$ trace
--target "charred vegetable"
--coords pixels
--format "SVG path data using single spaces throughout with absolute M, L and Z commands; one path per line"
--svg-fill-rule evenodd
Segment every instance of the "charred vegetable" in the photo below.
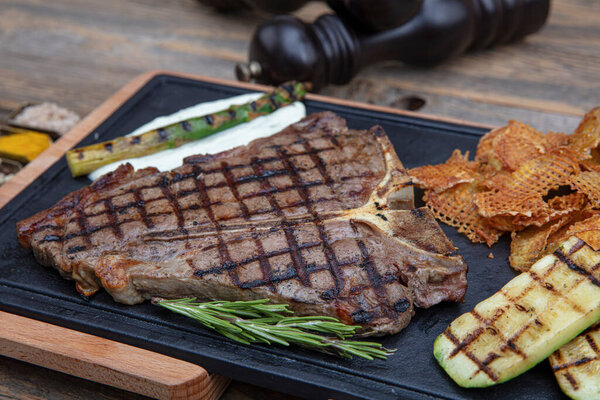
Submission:
M 109 141 L 71 150 L 66 153 L 66 159 L 74 177 L 87 174 L 105 165 L 121 160 L 149 155 L 160 151 L 177 147 L 189 142 L 194 141 L 270 113 L 303 98 L 307 89 L 306 85 L 301 83 L 289 83 L 280 86 L 271 92 L 250 103 L 232 106 L 225 110 L 215 113 L 183 121 L 135 136 L 122 137 Z
M 549 356 L 557 349 L 600 319 L 600 270 L 594 267 L 600 264 L 600 254 L 576 237 L 571 237 L 558 250 L 536 262 L 529 271 L 517 276 L 491 297 L 476 305 L 474 310 L 459 317 L 434 342 L 434 357 L 456 383 L 464 387 L 485 387 L 506 381 L 524 372 Z
M 563 392 L 573 399 L 598 399 L 600 396 L 600 376 L 598 372 L 600 369 L 600 324 L 596 324 L 552 354 L 549 359 L 551 365 L 558 382 Z

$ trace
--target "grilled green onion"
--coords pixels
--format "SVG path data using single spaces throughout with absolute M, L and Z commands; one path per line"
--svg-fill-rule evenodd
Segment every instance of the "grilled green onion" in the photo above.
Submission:
M 66 158 L 73 177 L 85 175 L 105 165 L 121 160 L 149 155 L 164 150 L 178 147 L 186 143 L 194 141 L 273 112 L 278 109 L 304 98 L 308 87 L 304 84 L 295 82 L 282 85 L 252 102 L 240 105 L 234 105 L 225 110 L 179 122 L 135 136 L 121 137 L 109 141 L 71 150 L 66 153 Z

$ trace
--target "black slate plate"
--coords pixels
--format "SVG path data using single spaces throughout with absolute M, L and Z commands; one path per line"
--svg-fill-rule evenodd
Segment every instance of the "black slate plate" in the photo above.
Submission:
M 452 320 L 492 294 L 515 276 L 508 266 L 508 239 L 502 240 L 490 250 L 484 245 L 474 245 L 452 228 L 442 226 L 469 265 L 469 287 L 464 304 L 442 304 L 427 310 L 419 310 L 410 325 L 399 334 L 380 339 L 385 346 L 399 350 L 386 361 L 347 360 L 300 349 L 240 345 L 204 329 L 185 318 L 147 304 L 127 306 L 116 303 L 103 291 L 87 302 L 77 295 L 73 283 L 62 279 L 56 271 L 40 267 L 30 251 L 18 247 L 15 229 L 16 222 L 52 205 L 66 194 L 89 183 L 85 178 L 72 179 L 63 157 L 0 211 L 0 309 L 141 347 L 200 364 L 212 372 L 310 399 L 347 398 L 391 399 L 403 398 L 486 399 L 554 399 L 563 397 L 546 361 L 510 382 L 486 389 L 466 390 L 455 385 L 437 364 L 432 354 L 432 342 Z M 479 136 L 485 132 L 480 128 L 331 104 L 319 101 L 307 101 L 308 112 L 332 110 L 346 119 L 349 127 L 360 129 L 382 124 L 406 167 L 445 161 L 455 147 L 474 153 Z M 186 106 L 239 94 L 248 90 L 219 84 L 158 74 L 79 144 L 84 145 L 122 135 L 157 116 L 171 113 Z M 494 259 L 487 258 L 491 250 Z

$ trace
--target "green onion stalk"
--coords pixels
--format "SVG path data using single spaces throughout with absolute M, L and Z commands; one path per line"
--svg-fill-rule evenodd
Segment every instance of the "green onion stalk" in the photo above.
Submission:
M 268 114 L 304 98 L 308 89 L 308 84 L 292 82 L 283 84 L 256 100 L 242 105 L 234 105 L 225 110 L 179 122 L 135 136 L 121 137 L 108 141 L 70 150 L 66 154 L 66 160 L 73 176 L 76 177 L 88 174 L 103 166 L 121 160 L 140 157 L 156 153 L 168 149 L 175 148 L 187 143 L 197 140 Z

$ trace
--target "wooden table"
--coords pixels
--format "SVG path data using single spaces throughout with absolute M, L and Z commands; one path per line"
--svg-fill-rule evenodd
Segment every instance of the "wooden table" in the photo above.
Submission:
M 0 0 L 0 120 L 24 102 L 54 101 L 84 116 L 136 75 L 151 69 L 168 69 L 222 78 L 234 78 L 234 63 L 245 61 L 248 41 L 254 26 L 262 21 L 263 17 L 248 14 L 236 15 L 221 15 L 200 5 L 194 0 Z M 370 68 L 362 73 L 349 86 L 325 88 L 323 94 L 401 108 L 411 108 L 425 100 L 420 112 L 463 119 L 492 125 L 504 124 L 510 118 L 530 123 L 544 131 L 572 131 L 585 111 L 600 104 L 600 3 L 596 0 L 554 0 L 550 21 L 543 31 L 517 44 L 468 55 L 431 69 L 417 69 L 394 63 Z M 136 399 L 142 397 L 10 359 L 0 357 L 0 397 L 13 399 L 30 398 L 81 399 L 93 398 L 116 399 Z M 235 381 L 224 394 L 223 399 L 277 399 L 290 397 Z M 314 3 L 297 12 L 300 17 L 311 20 L 327 10 L 325 5 Z

